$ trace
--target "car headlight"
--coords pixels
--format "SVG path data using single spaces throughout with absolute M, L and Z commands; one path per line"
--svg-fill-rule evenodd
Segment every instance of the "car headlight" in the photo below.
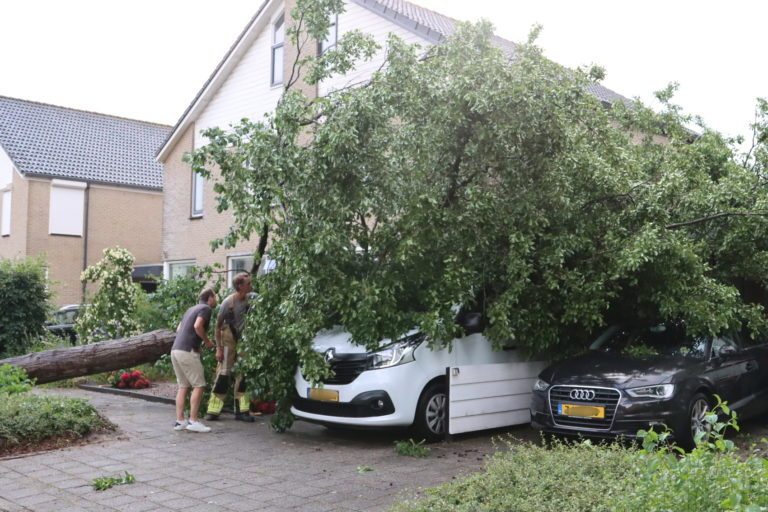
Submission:
M 537 379 L 534 384 L 533 389 L 535 391 L 545 391 L 550 387 L 549 383 L 541 379 Z
M 647 398 L 666 399 L 671 397 L 674 391 L 674 384 L 664 384 L 662 385 L 658 385 L 639 387 L 628 389 L 626 391 L 628 395 L 637 398 Z
M 369 369 L 378 369 L 387 368 L 411 362 L 415 360 L 414 355 L 414 351 L 426 336 L 421 333 L 417 333 L 397 341 L 385 347 L 380 350 L 369 354 Z

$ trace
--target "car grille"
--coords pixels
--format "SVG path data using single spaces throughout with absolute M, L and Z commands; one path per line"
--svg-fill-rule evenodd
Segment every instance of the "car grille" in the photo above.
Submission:
M 368 368 L 368 355 L 363 353 L 359 354 L 335 354 L 334 358 L 330 363 L 330 367 L 333 372 L 332 376 L 322 381 L 326 384 L 348 384 L 352 382 L 364 371 Z
M 597 430 L 609 430 L 612 426 L 617 407 L 621 396 L 619 391 L 614 389 L 588 386 L 556 386 L 551 387 L 549 394 L 550 409 L 554 424 L 558 426 Z M 585 418 L 569 416 L 558 414 L 558 405 L 562 403 L 599 406 L 605 407 L 605 418 Z M 593 391 L 595 397 L 588 400 L 571 398 L 571 393 L 575 389 Z

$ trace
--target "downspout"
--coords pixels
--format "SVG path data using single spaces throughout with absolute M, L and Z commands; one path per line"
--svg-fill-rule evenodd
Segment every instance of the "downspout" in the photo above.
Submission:
M 90 185 L 86 183 L 84 202 L 83 236 L 83 257 L 82 270 L 85 271 L 88 265 L 88 253 L 89 215 L 89 197 Z M 86 299 L 86 283 L 84 280 L 82 283 L 81 296 L 81 304 L 84 304 Z

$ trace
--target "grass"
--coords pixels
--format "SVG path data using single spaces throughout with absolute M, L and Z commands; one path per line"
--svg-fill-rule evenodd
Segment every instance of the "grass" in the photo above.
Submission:
M 426 457 L 430 453 L 430 448 L 424 445 L 425 440 L 421 440 L 420 442 L 416 442 L 412 439 L 397 441 L 395 443 L 395 450 L 399 455 L 420 458 Z

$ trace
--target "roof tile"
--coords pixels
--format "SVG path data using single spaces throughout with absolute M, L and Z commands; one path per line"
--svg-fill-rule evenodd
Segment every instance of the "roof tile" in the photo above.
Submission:
M 168 126 L 18 99 L 0 96 L 0 143 L 21 173 L 25 174 L 160 190 L 163 184 L 162 165 L 154 161 L 154 153 L 172 129 Z

